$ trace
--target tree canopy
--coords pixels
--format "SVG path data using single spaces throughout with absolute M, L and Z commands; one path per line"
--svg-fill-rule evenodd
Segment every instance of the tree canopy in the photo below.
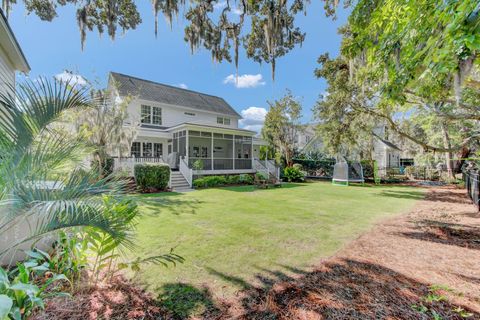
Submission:
M 266 116 L 264 125 L 262 129 L 262 136 L 272 146 L 274 146 L 278 154 L 284 157 L 287 166 L 292 166 L 294 161 L 292 161 L 297 145 L 297 134 L 303 130 L 300 123 L 302 107 L 299 101 L 294 97 L 290 91 L 287 91 L 286 95 L 280 99 L 269 103 L 270 108 Z

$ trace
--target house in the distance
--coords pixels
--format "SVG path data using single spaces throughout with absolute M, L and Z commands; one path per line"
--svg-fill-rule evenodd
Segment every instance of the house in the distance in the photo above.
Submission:
M 2 10 L 0 8 L 0 94 L 13 94 L 12 90 L 15 85 L 16 71 L 27 73 L 30 71 L 30 67 L 14 34 Z
M 192 186 L 192 175 L 231 174 L 254 173 L 260 170 L 276 171 L 274 164 L 266 161 L 258 161 L 260 146 L 263 143 L 254 137 L 256 132 L 239 128 L 238 124 L 241 117 L 223 98 L 167 85 L 118 73 L 111 72 L 109 76 L 109 91 L 114 101 L 120 101 L 124 99 L 130 99 L 127 109 L 129 115 L 125 125 L 140 124 L 135 141 L 132 143 L 129 161 L 134 163 L 145 162 L 165 162 L 173 169 L 172 176 L 172 187 L 178 189 Z M 117 160 L 118 167 L 122 164 Z

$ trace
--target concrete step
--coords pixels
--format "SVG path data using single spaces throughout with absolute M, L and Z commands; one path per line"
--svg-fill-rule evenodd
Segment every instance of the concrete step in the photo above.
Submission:
M 171 184 L 172 186 L 187 185 L 188 185 L 188 182 L 185 180 L 181 181 L 172 181 Z
M 177 188 L 173 188 L 173 191 L 176 192 L 182 193 L 187 192 L 195 191 L 195 190 L 191 188 L 188 185 L 187 187 Z

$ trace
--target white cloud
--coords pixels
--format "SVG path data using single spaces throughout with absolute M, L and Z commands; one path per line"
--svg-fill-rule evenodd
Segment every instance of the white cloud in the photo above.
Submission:
M 185 83 L 181 83 L 177 85 L 178 87 L 184 89 L 188 89 L 188 87 Z
M 240 126 L 245 129 L 260 132 L 263 126 L 267 112 L 266 108 L 256 107 L 250 107 L 246 109 L 240 111 L 242 118 L 239 122 Z
M 87 81 L 82 76 L 78 74 L 74 74 L 72 71 L 64 70 L 63 72 L 56 75 L 55 74 L 55 79 L 61 82 L 63 82 L 73 86 L 77 85 L 82 86 L 83 86 L 87 85 Z
M 226 84 L 232 83 L 233 84 L 238 88 L 252 88 L 264 85 L 266 84 L 261 74 L 252 75 L 248 74 L 241 75 L 237 77 L 233 74 L 231 74 L 224 79 L 223 83 Z
M 236 7 L 233 9 L 233 13 L 239 15 L 241 15 L 243 12 L 243 10 L 239 9 L 241 8 Z

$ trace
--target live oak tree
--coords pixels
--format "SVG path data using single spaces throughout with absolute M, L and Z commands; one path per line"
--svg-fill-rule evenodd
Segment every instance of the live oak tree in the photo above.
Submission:
M 458 97 L 460 85 L 464 83 L 475 62 L 480 45 L 479 26 L 479 5 L 477 0 L 448 1 L 440 0 L 343 0 L 343 6 L 353 8 L 349 21 L 351 36 L 344 44 L 344 54 L 352 61 L 368 62 L 370 67 L 375 66 L 371 74 L 384 74 L 389 79 L 384 88 L 394 95 L 407 84 L 412 74 L 419 75 L 428 69 L 438 76 L 454 77 Z M 157 16 L 162 13 L 169 24 L 182 12 L 187 24 L 183 38 L 189 43 L 192 52 L 201 47 L 210 51 L 214 61 L 229 61 L 238 66 L 239 49 L 243 43 L 247 57 L 261 63 L 270 63 L 274 77 L 276 60 L 286 54 L 304 41 L 306 35 L 296 24 L 296 15 L 307 13 L 310 0 L 190 0 L 152 0 L 152 8 L 155 18 L 155 35 L 158 27 Z M 77 17 L 83 47 L 87 32 L 96 29 L 101 33 L 106 31 L 113 39 L 120 28 L 124 31 L 136 28 L 142 21 L 134 0 L 23 0 L 28 13 L 34 13 L 43 20 L 51 21 L 56 17 L 58 6 L 73 5 L 77 10 Z M 324 4 L 325 13 L 316 13 L 334 17 L 341 0 L 321 0 Z M 2 0 L 2 8 L 7 14 L 18 0 Z
M 296 150 L 297 144 L 298 133 L 302 131 L 302 127 L 300 121 L 302 108 L 298 99 L 294 97 L 290 91 L 288 91 L 285 96 L 280 99 L 273 102 L 268 102 L 270 107 L 265 119 L 264 125 L 262 129 L 262 136 L 269 144 L 275 148 L 279 155 L 283 157 L 287 166 L 289 167 L 293 165 L 293 157 Z

